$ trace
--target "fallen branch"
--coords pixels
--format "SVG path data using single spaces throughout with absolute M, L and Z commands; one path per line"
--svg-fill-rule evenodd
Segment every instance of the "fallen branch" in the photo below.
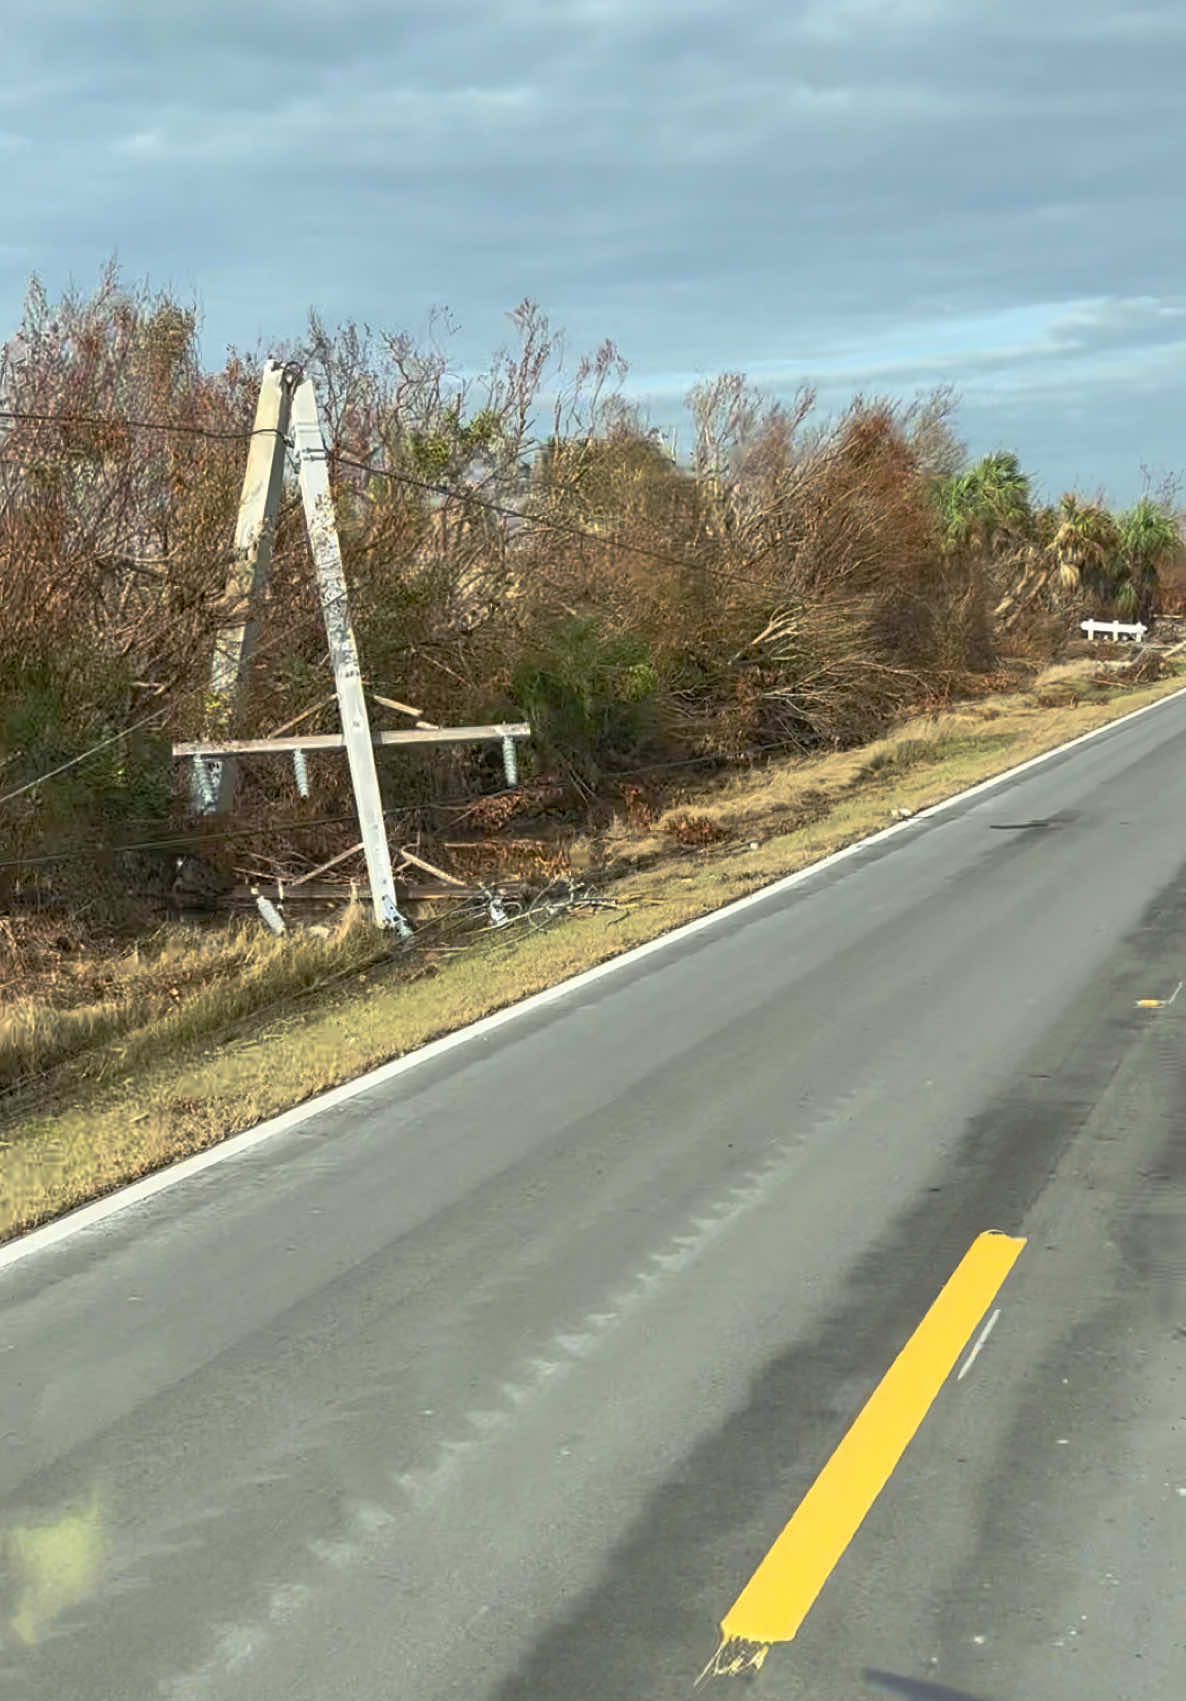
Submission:
M 434 875 L 451 885 L 458 887 L 466 888 L 470 884 L 455 877 L 415 854 L 405 849 L 401 848 L 400 854 L 405 862 L 410 862 L 424 871 Z
M 285 882 L 290 890 L 300 886 L 333 867 L 353 856 L 363 849 L 363 842 L 360 841 L 345 851 L 339 853 L 324 863 L 307 872 L 294 880 Z
M 436 728 L 437 723 L 433 723 L 422 718 L 422 711 L 373 692 L 372 695 L 375 701 L 381 705 L 414 718 L 419 727 L 428 728 Z

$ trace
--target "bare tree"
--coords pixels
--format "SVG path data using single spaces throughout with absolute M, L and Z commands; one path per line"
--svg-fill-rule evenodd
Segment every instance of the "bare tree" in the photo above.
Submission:
M 965 464 L 967 456 L 966 445 L 956 436 L 951 420 L 958 406 L 958 394 L 952 385 L 944 385 L 935 388 L 926 396 L 915 401 L 907 411 L 902 422 L 920 473 L 929 480 L 955 476 Z

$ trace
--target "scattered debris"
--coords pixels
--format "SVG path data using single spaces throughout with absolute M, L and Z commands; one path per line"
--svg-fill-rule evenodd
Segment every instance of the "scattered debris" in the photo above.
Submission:
M 463 889 L 467 886 L 466 882 L 448 873 L 414 853 L 402 847 L 399 854 L 405 863 L 410 863 L 424 871 L 433 875 L 452 886 Z
M 483 894 L 487 901 L 488 910 L 491 926 L 498 928 L 507 925 L 510 919 L 500 897 L 495 893 L 483 887 Z

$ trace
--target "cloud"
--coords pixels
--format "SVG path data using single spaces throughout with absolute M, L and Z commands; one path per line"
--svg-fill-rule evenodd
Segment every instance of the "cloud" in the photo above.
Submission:
M 250 161 L 255 170 L 268 161 L 292 162 L 301 148 L 315 140 L 316 157 L 342 159 L 342 149 L 355 169 L 365 160 L 392 161 L 392 150 L 414 144 L 458 148 L 466 138 L 489 145 L 493 130 L 529 120 L 534 96 L 524 87 L 421 88 L 397 86 L 374 90 L 343 88 L 318 95 L 283 95 L 250 108 L 205 113 L 173 104 L 159 109 L 155 126 L 114 140 L 113 152 L 146 154 L 181 165 L 196 164 L 214 167 Z
M 507 0 L 497 8 L 467 0 L 396 10 L 383 0 L 169 0 L 123 0 L 99 14 L 88 0 L 45 0 L 9 21 L 0 73 L 0 153 L 26 142 L 7 197 L 21 249 L 0 254 L 0 284 L 13 328 L 30 265 L 53 287 L 92 276 L 114 248 L 133 274 L 173 280 L 205 304 L 207 353 L 300 333 L 308 306 L 396 330 L 418 326 L 433 302 L 448 302 L 461 326 L 455 358 L 475 370 L 506 337 L 505 310 L 531 295 L 580 350 L 611 336 L 631 363 L 631 382 L 665 400 L 686 373 L 744 370 L 790 387 L 809 374 L 835 384 L 956 382 L 977 419 L 1017 402 L 1039 452 L 1056 461 L 1108 394 L 1120 419 L 1133 395 L 1178 382 L 1184 236 L 1178 222 L 1178 67 L 1186 17 L 1179 0 L 1122 9 L 1104 0 L 799 0 Z M 1161 410 L 1147 405 L 1110 449 L 1090 438 L 1108 477 L 1123 481 L 1141 455 L 1178 455 Z
M 841 42 L 850 38 L 854 32 L 871 33 L 910 31 L 942 21 L 953 9 L 942 0 L 810 0 L 809 4 L 798 9 L 794 27 L 804 36 L 826 42 Z M 970 5 L 964 8 L 965 14 L 972 9 Z
M 111 151 L 118 155 L 150 157 L 162 157 L 167 150 L 165 139 L 160 129 L 137 131 L 125 136 L 119 136 L 111 143 Z

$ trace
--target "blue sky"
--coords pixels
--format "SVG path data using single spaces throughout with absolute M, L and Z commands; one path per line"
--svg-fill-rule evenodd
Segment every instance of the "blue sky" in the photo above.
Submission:
M 422 339 L 433 306 L 447 306 L 458 332 L 446 344 L 455 370 L 478 374 L 514 335 L 504 315 L 528 296 L 566 336 L 566 372 L 609 337 L 631 368 L 623 389 L 690 447 L 683 396 L 698 379 L 737 370 L 774 398 L 814 382 L 824 416 L 860 392 L 910 398 L 945 383 L 958 394 L 957 430 L 973 454 L 1013 448 L 1047 499 L 1072 486 L 1122 505 L 1186 466 L 1186 342 L 1179 93 L 1186 62 L 1186 4 L 1117 5 L 1114 0 L 510 0 L 42 0 L 9 10 L 0 76 L 0 156 L 5 214 L 0 255 L 0 341 L 16 329 L 28 277 L 38 272 L 53 298 L 71 280 L 88 294 L 113 251 L 124 275 L 200 304 L 204 363 L 302 335 L 308 311 Z

